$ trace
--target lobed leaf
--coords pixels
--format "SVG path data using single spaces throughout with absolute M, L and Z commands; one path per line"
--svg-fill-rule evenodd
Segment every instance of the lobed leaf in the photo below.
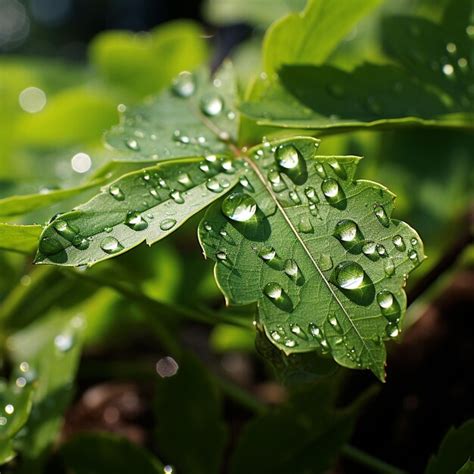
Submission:
M 117 160 L 157 161 L 188 157 L 204 156 L 208 154 L 225 153 L 229 151 L 228 144 L 229 140 L 235 140 L 237 134 L 238 120 L 235 104 L 236 94 L 236 85 L 231 63 L 225 63 L 210 82 L 206 73 L 195 74 L 184 71 L 175 79 L 173 87 L 160 95 L 154 100 L 130 111 L 126 110 L 121 117 L 121 123 L 105 136 L 109 146 L 128 153 L 122 157 L 118 155 Z
M 353 368 L 369 368 L 383 381 L 386 352 L 383 341 L 397 336 L 406 305 L 406 298 L 403 288 L 407 274 L 424 259 L 422 243 L 414 230 L 404 223 L 390 218 L 393 206 L 394 195 L 381 185 L 372 182 L 352 180 L 359 158 L 317 156 L 318 139 L 299 137 L 261 145 L 249 150 L 247 188 L 237 185 L 233 194 L 209 209 L 199 227 L 199 237 L 206 256 L 216 261 L 215 277 L 229 304 L 258 303 L 258 323 L 273 343 L 287 354 L 317 350 L 324 354 L 329 354 L 341 365 Z
M 212 155 L 203 160 L 198 158 L 165 163 L 127 174 L 109 185 L 87 203 L 70 212 L 61 215 L 48 224 L 41 235 L 36 263 L 52 263 L 71 266 L 90 265 L 122 253 L 145 241 L 150 245 L 174 231 L 188 219 L 219 197 L 224 191 L 229 189 L 239 182 L 242 166 L 239 162 Z

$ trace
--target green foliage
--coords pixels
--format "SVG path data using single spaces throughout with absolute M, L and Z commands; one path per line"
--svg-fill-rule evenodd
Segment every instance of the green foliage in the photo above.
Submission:
M 42 229 L 41 225 L 26 225 L 4 224 L 0 224 L 0 248 L 4 250 L 10 250 L 30 254 L 37 246 Z
M 450 472 L 461 474 L 472 472 L 472 461 L 474 458 L 474 420 L 469 420 L 457 428 L 451 428 L 445 436 L 439 448 L 438 453 L 431 458 L 426 469 L 425 474 L 440 474 Z
M 157 425 L 156 436 L 159 451 L 163 460 L 175 467 L 177 471 L 191 474 L 216 473 L 220 472 L 220 467 L 227 438 L 227 430 L 221 418 L 220 394 L 213 379 L 203 366 L 192 356 L 184 353 L 178 360 L 179 367 L 178 372 L 174 377 L 160 379 L 156 385 L 156 394 L 154 404 L 154 411 Z M 175 443 L 178 438 L 180 443 Z
M 317 65 L 319 58 L 301 57 L 290 48 L 286 61 L 281 61 L 277 68 L 278 79 L 264 77 L 257 81 L 242 111 L 263 125 L 337 131 L 369 127 L 384 129 L 397 127 L 424 126 L 470 129 L 473 122 L 473 100 L 470 85 L 473 79 L 472 52 L 474 37 L 469 31 L 469 18 L 470 0 L 452 1 L 440 24 L 415 17 L 388 17 L 382 25 L 382 39 L 388 58 L 394 64 L 374 64 L 364 63 L 349 72 L 327 65 Z M 305 40 L 304 29 L 302 25 L 283 33 L 284 38 L 293 34 L 301 41 Z M 304 15 L 297 20 L 310 28 L 312 23 Z M 272 39 L 270 28 L 266 40 L 267 50 Z
M 163 472 L 163 468 L 162 464 L 145 450 L 125 439 L 112 434 L 100 433 L 89 433 L 79 435 L 64 445 L 61 449 L 59 455 L 65 467 L 71 472 L 75 474 L 89 474 L 93 472 L 112 472 L 115 474 L 129 474 L 132 465 L 134 471 L 145 474 L 158 474 Z

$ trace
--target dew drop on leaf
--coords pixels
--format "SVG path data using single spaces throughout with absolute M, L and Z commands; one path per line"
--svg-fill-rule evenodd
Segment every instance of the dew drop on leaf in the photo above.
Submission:
M 401 310 L 400 306 L 398 302 L 395 298 L 392 292 L 388 290 L 382 290 L 377 293 L 376 299 L 382 313 L 387 320 L 391 322 L 396 322 L 400 318 Z
M 406 247 L 405 244 L 403 237 L 400 235 L 395 235 L 393 238 L 393 243 L 396 249 L 400 251 L 404 251 Z
M 302 233 L 310 233 L 314 232 L 314 229 L 312 224 L 308 216 L 304 215 L 300 217 L 300 219 L 297 226 L 298 227 L 298 231 Z
M 337 176 L 344 180 L 347 179 L 347 174 L 345 169 L 338 161 L 334 159 L 335 160 L 330 160 L 328 163 L 331 168 Z
M 387 258 L 384 262 L 384 270 L 385 274 L 389 277 L 394 275 L 395 271 L 395 264 L 393 259 L 391 258 Z
M 335 269 L 335 280 L 337 285 L 341 288 L 347 290 L 353 290 L 361 288 L 365 275 L 363 268 L 357 263 L 350 261 L 346 261 L 348 262 L 343 262 L 337 265 Z
M 254 192 L 254 189 L 247 177 L 243 176 L 244 177 L 241 177 L 239 181 L 240 185 L 250 192 Z
M 139 151 L 140 150 L 140 146 L 137 140 L 132 138 L 128 138 L 130 139 L 126 139 L 125 143 L 127 147 L 131 150 L 135 151 Z
M 283 289 L 278 283 L 274 282 L 270 282 L 265 285 L 263 292 L 268 298 L 273 303 L 279 308 L 283 310 L 288 312 L 292 310 L 292 304 L 290 299 Z
M 383 257 L 384 256 L 387 254 L 385 247 L 381 244 L 377 244 L 376 246 L 376 250 L 379 256 Z
M 221 206 L 223 214 L 230 219 L 239 222 L 245 222 L 250 220 L 255 215 L 257 208 L 255 200 L 250 196 L 244 193 L 238 192 L 234 192 L 225 198 Z
M 333 261 L 331 256 L 327 254 L 321 254 L 318 259 L 318 265 L 322 272 L 323 271 L 327 271 L 332 269 L 333 267 Z
M 399 330 L 397 325 L 395 324 L 388 324 L 386 327 L 386 333 L 388 337 L 392 338 L 396 338 L 399 334 Z
M 301 160 L 300 155 L 297 149 L 292 145 L 280 145 L 277 149 L 275 153 L 276 160 L 279 166 L 285 169 L 293 169 L 299 166 L 300 160 Z
M 267 177 L 270 182 L 272 189 L 277 193 L 281 192 L 287 188 L 286 184 L 278 171 L 274 170 L 270 170 L 267 175 Z
M 290 332 L 298 337 L 306 339 L 306 335 L 303 330 L 300 326 L 294 323 L 293 323 L 291 324 L 290 325 Z
M 319 203 L 320 200 L 319 199 L 314 188 L 314 187 L 309 186 L 305 188 L 305 194 L 309 202 L 310 201 L 312 203 Z
M 183 71 L 174 79 L 172 87 L 174 93 L 180 97 L 186 98 L 191 96 L 194 94 L 196 87 L 195 79 L 193 74 L 187 71 Z
M 148 226 L 148 222 L 144 219 L 140 213 L 133 211 L 129 211 L 127 214 L 125 221 L 126 225 L 133 230 L 138 231 L 145 230 Z
M 284 267 L 284 271 L 287 276 L 291 279 L 298 285 L 300 285 L 304 282 L 304 278 L 299 267 L 294 259 L 287 259 L 285 262 Z
M 413 249 L 408 252 L 408 256 L 411 261 L 416 262 L 418 259 L 418 253 L 414 250 Z
M 223 187 L 222 187 L 220 182 L 215 178 L 209 178 L 206 183 L 206 188 L 210 191 L 215 193 L 219 193 L 223 191 Z
M 89 240 L 80 235 L 76 235 L 72 240 L 72 243 L 74 247 L 80 250 L 86 250 L 89 246 Z
M 200 106 L 203 113 L 208 116 L 216 116 L 222 112 L 224 104 L 223 99 L 218 95 L 211 94 L 209 95 L 205 95 L 201 100 Z
M 322 178 L 326 178 L 327 176 L 326 172 L 322 163 L 316 163 L 315 166 L 316 171 L 318 175 Z
M 101 249 L 106 253 L 109 254 L 113 254 L 118 252 L 122 250 L 124 248 L 123 247 L 119 241 L 114 237 L 110 236 L 104 238 L 100 244 Z
M 223 248 L 216 253 L 216 256 L 217 260 L 222 261 L 226 261 L 227 259 L 227 253 Z
M 359 236 L 360 232 L 358 227 L 356 223 L 349 219 L 345 219 L 338 222 L 335 227 L 334 236 L 342 242 L 355 242 L 359 240 Z
M 190 188 L 193 184 L 189 174 L 185 173 L 183 173 L 178 176 L 177 181 L 182 185 L 187 188 Z
M 172 229 L 176 224 L 176 220 L 172 219 L 165 219 L 160 222 L 160 229 L 164 231 L 166 231 Z
M 322 191 L 326 198 L 330 198 L 329 199 L 337 197 L 337 196 L 339 192 L 339 185 L 337 181 L 331 178 L 326 178 L 322 183 L 321 188 L 322 186 Z
M 286 339 L 284 343 L 285 346 L 291 348 L 295 347 L 298 344 L 292 339 Z
M 363 245 L 362 250 L 363 253 L 370 258 L 375 256 L 376 258 L 376 246 L 375 242 L 371 241 L 368 241 Z
M 53 226 L 58 234 L 62 236 L 64 238 L 69 241 L 71 241 L 77 236 L 78 232 L 77 230 L 73 228 L 70 224 L 63 220 L 59 219 L 59 220 L 54 221 Z
M 109 188 L 109 194 L 114 198 L 119 201 L 123 201 L 125 198 L 125 196 L 121 189 L 116 185 L 111 185 Z
M 181 192 L 177 190 L 172 190 L 170 193 L 170 198 L 173 199 L 174 202 L 178 204 L 182 204 L 184 203 L 184 199 Z
M 379 205 L 375 205 L 374 208 L 374 213 L 378 220 L 383 226 L 388 227 L 390 222 L 387 214 L 383 206 Z

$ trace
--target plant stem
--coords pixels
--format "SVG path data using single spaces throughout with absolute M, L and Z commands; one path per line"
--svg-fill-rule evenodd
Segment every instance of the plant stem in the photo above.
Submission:
M 350 445 L 345 445 L 342 449 L 342 454 L 346 457 L 354 461 L 367 467 L 372 471 L 382 474 L 406 474 L 406 471 L 401 470 L 397 468 L 354 447 Z

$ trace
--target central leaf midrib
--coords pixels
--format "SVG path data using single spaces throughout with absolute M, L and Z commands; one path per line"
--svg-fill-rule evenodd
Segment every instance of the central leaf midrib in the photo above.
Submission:
M 245 156 L 241 157 L 247 162 L 267 191 L 284 218 L 293 233 L 305 252 L 308 256 L 331 294 L 338 304 L 347 318 L 358 337 L 362 343 L 364 348 L 367 352 L 375 365 L 376 363 L 375 359 L 371 356 L 371 352 L 365 342 L 365 340 L 359 332 L 358 329 L 350 317 L 344 306 L 319 267 L 313 256 L 303 240 L 297 231 L 291 220 L 280 203 L 277 197 L 261 173 L 258 167 L 251 158 Z

